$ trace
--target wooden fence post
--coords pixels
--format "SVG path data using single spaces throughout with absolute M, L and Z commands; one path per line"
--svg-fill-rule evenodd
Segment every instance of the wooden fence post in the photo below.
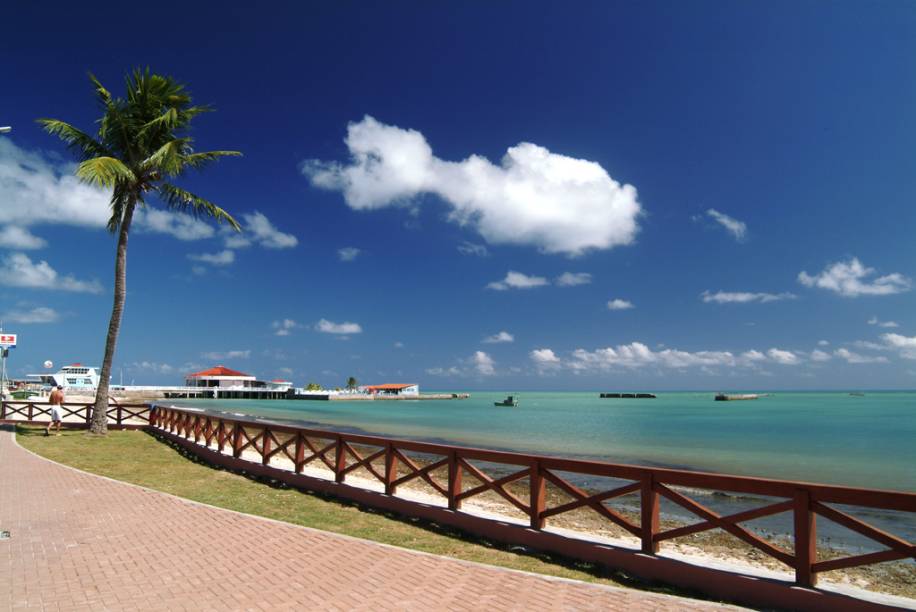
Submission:
M 295 446 L 294 473 L 301 473 L 303 469 L 303 465 L 305 450 L 304 436 L 298 431 L 296 435 L 297 437 Z
M 0 401 L 0 419 L 6 419 L 7 403 L 4 401 Z
M 539 530 L 544 528 L 545 520 L 542 515 L 546 508 L 546 482 L 544 478 L 539 459 L 531 463 L 529 480 L 530 484 L 530 528 Z
M 816 514 L 810 510 L 811 502 L 809 490 L 799 489 L 795 491 L 794 520 L 795 554 L 795 564 L 796 584 L 803 587 L 812 587 L 816 585 L 817 576 L 811 569 L 816 560 L 817 553 L 816 544 Z
M 242 451 L 241 447 L 242 447 L 241 439 L 242 437 L 240 424 L 236 422 L 237 423 L 233 423 L 232 437 L 233 457 L 238 458 L 241 456 Z
M 116 409 L 116 422 L 118 426 L 122 425 L 123 418 L 122 417 L 122 409 L 120 405 L 118 405 Z
M 457 451 L 453 450 L 449 452 L 448 461 L 448 505 L 449 509 L 455 511 L 460 510 L 461 506 L 461 501 L 456 497 L 462 493 L 462 481 L 463 471 L 458 461 Z
M 396 454 L 395 454 L 393 445 L 389 441 L 386 445 L 385 480 L 385 491 L 386 495 L 395 495 L 396 491 L 396 485 L 393 484 L 397 478 L 398 468 L 398 459 Z
M 30 402 L 28 405 L 28 415 L 27 420 L 32 422 L 33 418 L 33 412 L 34 404 Z
M 345 479 L 345 475 L 343 471 L 346 467 L 346 458 L 344 446 L 344 442 L 342 436 L 338 435 L 336 436 L 335 455 L 335 482 L 339 483 L 343 483 Z
M 643 476 L 641 491 L 641 527 L 642 553 L 655 555 L 658 551 L 659 544 L 654 540 L 659 528 L 659 495 L 654 488 L 654 477 L 650 471 Z
M 265 427 L 262 434 L 262 446 L 261 450 L 262 454 L 262 465 L 268 465 L 270 460 L 271 438 L 267 428 Z

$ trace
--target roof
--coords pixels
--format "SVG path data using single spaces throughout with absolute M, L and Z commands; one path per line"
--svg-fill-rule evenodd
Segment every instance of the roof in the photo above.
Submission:
M 391 384 L 371 385 L 366 387 L 367 389 L 372 390 L 401 390 L 409 387 L 416 386 L 416 382 L 411 384 Z
M 269 382 L 276 383 L 290 383 L 291 381 L 280 379 L 274 379 Z
M 252 375 L 244 373 L 219 365 L 218 366 L 194 373 L 188 375 L 188 377 L 205 377 L 224 376 L 247 377 L 251 377 Z

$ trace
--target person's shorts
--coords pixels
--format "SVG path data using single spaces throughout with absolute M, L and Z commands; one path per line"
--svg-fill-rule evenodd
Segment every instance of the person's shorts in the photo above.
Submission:
M 51 406 L 51 418 L 52 422 L 62 421 L 62 415 L 61 410 L 59 406 Z

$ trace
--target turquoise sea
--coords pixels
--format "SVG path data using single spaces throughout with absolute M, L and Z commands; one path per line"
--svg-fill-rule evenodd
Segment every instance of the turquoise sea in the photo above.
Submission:
M 659 393 L 657 399 L 600 399 L 597 392 L 509 392 L 473 392 L 470 399 L 383 402 L 341 401 L 169 400 L 171 404 L 203 407 L 307 424 L 312 427 L 364 432 L 402 438 L 656 466 L 679 467 L 709 471 L 916 492 L 916 392 L 867 392 L 863 398 L 842 392 L 778 392 L 754 401 L 715 402 L 712 392 Z M 521 399 L 515 408 L 493 406 L 510 393 Z

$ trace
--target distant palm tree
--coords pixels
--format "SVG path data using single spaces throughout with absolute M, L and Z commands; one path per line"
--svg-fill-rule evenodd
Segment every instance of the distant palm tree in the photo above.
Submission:
M 348 378 L 346 386 L 347 386 L 347 389 L 352 390 L 357 388 L 358 386 L 358 382 L 356 378 L 352 376 Z
M 109 232 L 118 234 L 115 267 L 114 300 L 105 346 L 105 350 L 90 428 L 91 433 L 102 434 L 107 433 L 107 418 L 109 378 L 126 297 L 126 257 L 129 232 L 135 208 L 148 206 L 147 198 L 157 198 L 169 209 L 213 218 L 218 222 L 224 221 L 239 232 L 240 226 L 230 214 L 218 206 L 170 183 L 189 168 L 200 169 L 221 157 L 241 155 L 235 151 L 194 152 L 187 130 L 193 117 L 212 109 L 193 105 L 184 85 L 169 77 L 153 74 L 147 70 L 135 70 L 126 76 L 126 98 L 114 98 L 93 75 L 89 75 L 103 111 L 95 138 L 62 120 L 38 119 L 47 132 L 59 136 L 81 159 L 75 175 L 84 182 L 112 190 L 110 201 L 111 216 L 108 222 Z

